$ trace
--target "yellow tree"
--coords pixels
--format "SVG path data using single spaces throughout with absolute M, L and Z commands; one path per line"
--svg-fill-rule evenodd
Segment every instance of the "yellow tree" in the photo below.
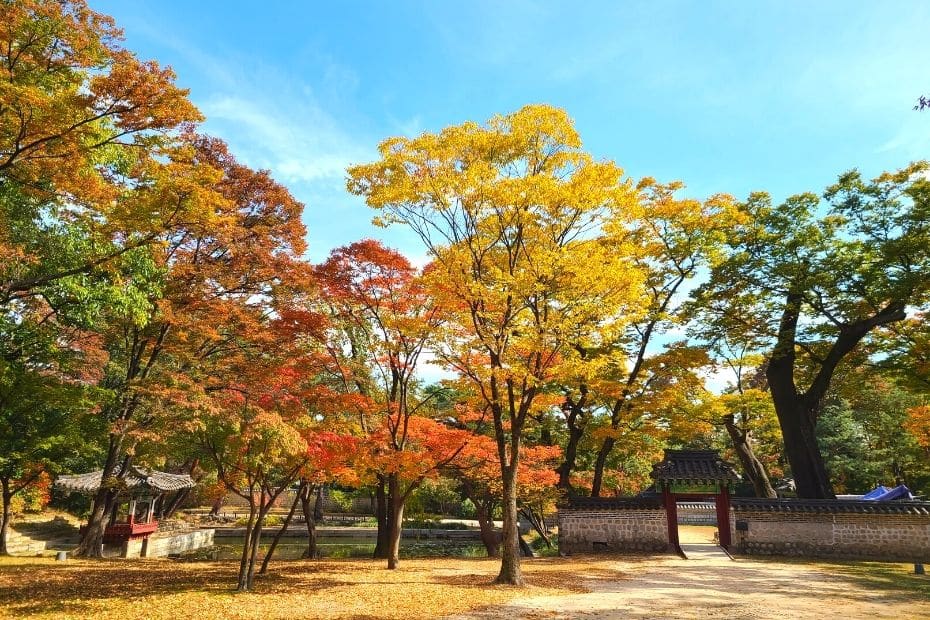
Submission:
M 724 195 L 716 195 L 703 202 L 675 195 L 684 187 L 680 182 L 661 184 L 648 177 L 637 184 L 644 210 L 631 233 L 631 238 L 638 246 L 637 263 L 646 274 L 646 296 L 643 315 L 601 350 L 586 346 L 576 347 L 576 351 L 602 369 L 599 380 L 582 384 L 567 396 L 565 408 L 569 437 L 560 485 L 569 489 L 568 477 L 574 465 L 572 440 L 578 441 L 584 429 L 585 417 L 579 402 L 606 410 L 610 425 L 601 429 L 594 467 L 591 493 L 594 497 L 601 495 L 605 470 L 618 439 L 642 426 L 655 408 L 648 403 L 659 395 L 663 398 L 682 397 L 691 392 L 696 372 L 708 363 L 705 355 L 684 342 L 668 343 L 664 352 L 660 350 L 655 341 L 668 338 L 669 332 L 682 328 L 687 319 L 683 305 L 683 294 L 706 265 L 713 261 L 723 241 L 727 225 L 731 218 L 731 199 Z M 587 399 L 583 399 L 583 390 L 592 392 Z
M 517 477 L 522 439 L 535 402 L 547 382 L 559 374 L 566 347 L 611 324 L 621 330 L 640 305 L 643 277 L 631 257 L 636 245 L 628 242 L 626 226 L 639 212 L 636 192 L 613 161 L 596 162 L 581 149 L 581 140 L 565 112 L 545 105 L 531 105 L 509 115 L 494 117 L 484 125 L 470 122 L 413 138 L 391 138 L 380 144 L 380 161 L 350 168 L 348 188 L 383 213 L 376 222 L 407 224 L 423 241 L 433 260 L 425 278 L 449 313 L 437 346 L 437 355 L 469 381 L 492 415 L 503 497 L 504 538 L 498 583 L 522 585 L 517 536 Z

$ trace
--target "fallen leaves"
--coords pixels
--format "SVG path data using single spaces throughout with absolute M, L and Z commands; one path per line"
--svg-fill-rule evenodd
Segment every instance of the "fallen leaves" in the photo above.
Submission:
M 523 563 L 527 588 L 492 585 L 500 562 L 486 559 L 447 559 L 405 560 L 396 571 L 386 571 L 381 560 L 354 560 L 317 562 L 297 561 L 275 563 L 269 576 L 257 579 L 254 592 L 243 595 L 233 592 L 237 565 L 231 562 L 185 563 L 168 560 L 71 560 L 61 564 L 45 558 L 0 558 L 0 618 L 138 618 L 156 619 L 261 618 L 265 620 L 301 617 L 333 619 L 346 618 L 435 618 L 506 603 L 518 597 L 563 595 L 588 591 L 581 582 L 591 568 L 586 562 L 551 558 Z

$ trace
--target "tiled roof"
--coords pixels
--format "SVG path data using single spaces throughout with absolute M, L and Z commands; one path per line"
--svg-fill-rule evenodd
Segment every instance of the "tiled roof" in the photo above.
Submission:
M 653 465 L 652 478 L 658 481 L 667 482 L 704 482 L 727 481 L 736 482 L 741 479 L 733 466 L 720 458 L 718 451 L 714 450 L 665 450 L 665 456 L 662 462 Z
M 734 498 L 731 501 L 734 510 L 763 512 L 812 513 L 851 513 L 874 514 L 901 514 L 930 515 L 930 502 L 906 500 L 897 500 L 882 502 L 863 500 L 798 499 Z
M 152 494 L 191 488 L 196 484 L 190 476 L 185 474 L 172 474 L 133 466 L 120 481 L 121 492 L 136 495 Z M 54 484 L 68 491 L 89 494 L 94 494 L 100 489 L 102 477 L 102 470 L 83 474 L 58 476 Z
M 663 505 L 661 496 L 657 495 L 651 495 L 647 496 L 627 497 L 573 497 L 569 498 L 566 508 L 571 509 L 587 509 L 592 510 L 601 509 L 624 510 L 661 508 Z

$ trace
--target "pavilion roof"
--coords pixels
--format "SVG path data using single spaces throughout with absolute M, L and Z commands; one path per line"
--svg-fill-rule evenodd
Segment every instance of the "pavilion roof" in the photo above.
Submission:
M 669 482 L 686 483 L 723 481 L 732 482 L 738 482 L 740 478 L 733 465 L 723 460 L 717 450 L 667 450 L 663 460 L 653 466 L 652 478 L 660 482 Z
M 174 474 L 138 467 L 132 465 L 123 477 L 113 477 L 122 493 L 133 495 L 150 495 L 190 488 L 197 485 L 190 476 L 185 474 Z M 55 485 L 67 491 L 88 494 L 94 494 L 100 489 L 102 481 L 102 470 L 81 474 L 59 476 L 55 481 Z

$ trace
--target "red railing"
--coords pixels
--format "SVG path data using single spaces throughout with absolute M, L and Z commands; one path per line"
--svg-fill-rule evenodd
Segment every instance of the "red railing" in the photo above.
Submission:
M 106 527 L 103 538 L 104 543 L 111 544 L 118 544 L 132 539 L 145 538 L 157 531 L 158 525 L 158 521 L 153 521 L 149 523 L 117 523 Z M 86 526 L 81 526 L 80 530 L 82 534 Z

